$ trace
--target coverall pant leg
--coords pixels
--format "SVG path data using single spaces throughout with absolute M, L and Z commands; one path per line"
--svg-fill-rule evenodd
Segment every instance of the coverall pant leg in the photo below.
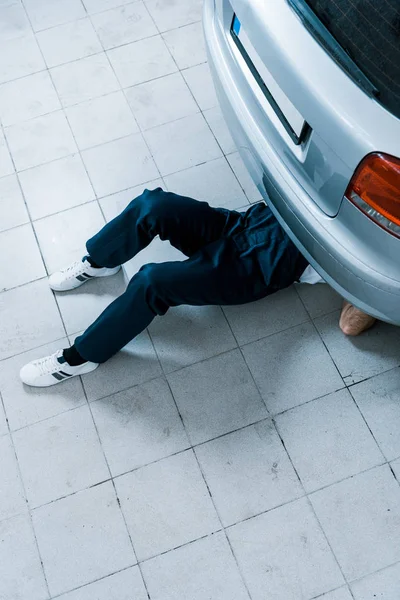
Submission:
M 124 211 L 87 242 L 87 250 L 97 264 L 111 268 L 126 262 L 148 245 L 157 235 L 163 240 L 169 240 L 172 245 L 183 252 L 188 258 L 183 261 L 147 264 L 132 278 L 125 292 L 108 306 L 96 320 L 75 342 L 75 346 L 82 357 L 89 361 L 101 363 L 109 359 L 146 328 L 157 315 L 164 315 L 170 307 L 186 304 L 195 306 L 241 304 L 260 299 L 269 292 L 254 254 L 242 256 L 231 234 L 236 229 L 240 229 L 245 216 L 238 212 L 212 208 L 207 203 L 165 192 L 159 188 L 153 191 L 147 191 L 131 202 Z

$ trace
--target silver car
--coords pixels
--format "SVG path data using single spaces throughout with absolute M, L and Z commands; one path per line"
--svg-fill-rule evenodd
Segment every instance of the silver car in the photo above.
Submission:
M 242 157 L 254 181 L 282 225 L 310 262 L 326 281 L 350 302 L 379 319 L 400 325 L 400 8 L 397 0 L 205 0 L 204 27 L 210 65 L 223 113 Z

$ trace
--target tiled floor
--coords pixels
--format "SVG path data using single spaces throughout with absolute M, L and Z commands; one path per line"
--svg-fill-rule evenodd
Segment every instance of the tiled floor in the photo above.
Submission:
M 178 308 L 170 311 L 97 372 L 50 389 L 25 389 L 17 378 L 21 364 L 65 346 L 125 288 L 124 276 L 90 283 L 73 294 L 53 295 L 46 284 L 47 274 L 82 255 L 85 240 L 147 186 L 161 186 L 229 208 L 242 208 L 259 199 L 220 114 L 206 62 L 201 25 L 201 0 L 0 0 L 0 393 L 0 600 L 263 600 L 398 600 L 400 589 L 400 330 L 381 324 L 356 341 L 345 339 L 337 327 L 340 299 L 326 286 L 294 288 L 246 307 Z M 181 260 L 179 252 L 158 241 L 126 266 L 130 276 L 146 261 Z

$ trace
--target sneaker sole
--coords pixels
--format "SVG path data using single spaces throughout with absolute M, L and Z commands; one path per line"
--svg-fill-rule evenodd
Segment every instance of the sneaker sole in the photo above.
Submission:
M 121 269 L 123 267 L 119 267 L 118 270 L 113 273 L 112 273 L 105 275 L 95 275 L 91 277 L 91 278 L 81 282 L 77 282 L 72 286 L 67 288 L 59 287 L 49 282 L 49 286 L 53 291 L 60 292 L 66 292 L 71 291 L 75 289 L 77 289 L 89 281 L 102 278 L 109 277 L 116 275 Z
M 54 381 L 47 383 L 29 383 L 23 380 L 20 374 L 20 378 L 24 385 L 37 388 L 51 387 L 72 379 L 76 377 L 85 375 L 96 370 L 99 366 L 99 364 L 94 364 L 87 368 L 87 370 L 75 375 L 75 374 L 65 378 L 66 379 L 58 380 L 54 377 Z

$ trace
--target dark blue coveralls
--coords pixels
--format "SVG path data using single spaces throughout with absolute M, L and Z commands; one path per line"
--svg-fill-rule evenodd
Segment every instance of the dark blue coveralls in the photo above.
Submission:
M 125 263 L 147 246 L 157 236 L 168 241 L 187 256 L 187 260 L 144 265 L 131 280 L 124 294 L 111 303 L 92 325 L 74 343 L 80 355 L 87 360 L 100 363 L 105 362 L 148 326 L 156 315 L 164 315 L 170 307 L 181 305 L 236 305 L 258 300 L 290 285 L 299 278 L 308 264 L 264 203 L 253 205 L 244 213 L 211 207 L 205 203 L 158 189 L 152 191 L 146 190 L 129 204 L 124 211 L 87 242 L 87 249 L 92 259 L 100 266 L 112 268 Z

